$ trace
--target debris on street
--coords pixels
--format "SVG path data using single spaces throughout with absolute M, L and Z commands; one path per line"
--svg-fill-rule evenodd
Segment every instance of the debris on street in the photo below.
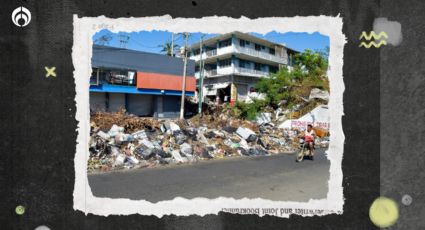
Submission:
M 166 165 L 189 164 L 200 161 L 249 156 L 260 156 L 296 152 L 299 145 L 299 136 L 308 124 L 312 124 L 316 134 L 315 143 L 318 148 L 329 148 L 329 133 L 330 115 L 327 103 L 330 94 L 325 90 L 314 88 L 300 90 L 301 94 L 289 109 L 287 100 L 282 100 L 274 107 L 267 105 L 255 114 L 255 119 L 246 119 L 241 117 L 237 110 L 226 105 L 208 102 L 204 103 L 202 117 L 198 114 L 186 119 L 158 119 L 150 117 L 140 117 L 130 114 L 123 110 L 114 113 L 104 112 L 91 113 L 88 170 L 90 172 L 94 172 L 136 168 L 157 167 Z M 192 114 L 196 113 L 197 105 L 194 103 Z
M 148 167 L 154 167 L 163 165 L 184 164 L 213 159 L 217 159 L 241 156 L 255 156 L 294 152 L 297 146 L 295 142 L 299 133 L 299 130 L 282 129 L 275 125 L 276 120 L 272 118 L 272 113 L 266 113 L 260 114 L 258 119 L 252 121 L 232 118 L 225 113 L 216 112 L 212 110 L 209 114 L 205 114 L 201 117 L 198 115 L 186 120 L 157 120 L 153 118 L 141 118 L 127 114 L 123 111 L 115 113 L 98 112 L 92 115 L 89 149 L 90 155 L 88 163 L 89 172 Z M 328 145 L 326 140 L 319 139 L 317 143 L 321 146 Z M 220 111 L 222 107 L 215 110 Z

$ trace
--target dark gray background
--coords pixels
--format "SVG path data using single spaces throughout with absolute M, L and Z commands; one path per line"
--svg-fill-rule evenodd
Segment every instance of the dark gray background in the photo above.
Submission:
M 0 70 L 0 198 L 0 215 L 1 229 L 33 229 L 43 224 L 53 229 L 375 229 L 368 216 L 369 205 L 381 194 L 395 199 L 400 207 L 400 219 L 392 229 L 422 229 L 425 224 L 418 216 L 425 216 L 423 202 L 424 173 L 421 169 L 424 162 L 423 149 L 420 145 L 425 133 L 424 120 L 424 58 L 423 19 L 424 2 L 420 1 L 370 1 L 308 0 L 232 1 L 225 0 L 203 1 L 167 1 L 163 0 L 121 1 L 100 0 L 80 1 L 7 0 L 2 2 L 0 13 Z M 345 86 L 343 127 L 346 140 L 343 160 L 344 214 L 305 218 L 293 215 L 290 219 L 227 214 L 183 217 L 169 216 L 161 218 L 137 215 L 108 217 L 89 215 L 73 210 L 74 162 L 77 122 L 75 118 L 75 88 L 71 55 L 73 32 L 72 20 L 74 15 L 85 16 L 129 17 L 154 16 L 169 14 L 174 17 L 230 16 L 238 19 L 241 15 L 251 18 L 277 16 L 342 15 L 344 24 L 343 32 L 348 39 L 344 49 L 344 80 Z M 397 47 L 385 46 L 378 49 L 358 48 L 361 31 L 372 31 L 373 19 L 382 16 L 402 24 L 403 42 Z M 28 26 L 19 29 L 12 23 L 10 15 L 15 8 L 22 5 L 29 9 L 33 18 Z M 56 66 L 57 78 L 45 78 L 44 66 Z M 403 194 L 410 194 L 414 200 L 410 206 L 405 206 L 400 202 Z M 16 215 L 14 209 L 20 203 L 27 208 L 23 216 Z
M 425 192 L 425 153 L 423 145 L 425 138 L 425 60 L 424 56 L 425 48 L 425 22 L 424 18 L 425 6 L 425 1 L 381 1 L 380 15 L 394 21 L 400 22 L 402 27 L 403 42 L 397 47 L 388 46 L 380 50 L 380 82 L 381 93 L 380 104 L 381 110 L 380 114 L 381 118 L 381 167 L 380 171 L 381 185 L 381 195 L 392 198 L 399 203 L 400 215 L 399 220 L 391 229 L 425 229 Z M 401 202 L 402 198 L 406 194 L 412 197 L 411 205 L 405 205 Z

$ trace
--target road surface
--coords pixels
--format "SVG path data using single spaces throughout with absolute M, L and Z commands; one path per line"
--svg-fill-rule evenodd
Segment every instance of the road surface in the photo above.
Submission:
M 210 198 L 224 197 L 243 198 L 261 198 L 279 201 L 307 201 L 311 198 L 318 199 L 326 198 L 328 190 L 329 169 L 330 164 L 325 155 L 323 149 L 317 149 L 314 161 L 306 160 L 300 163 L 295 163 L 295 155 L 283 154 L 266 156 L 238 157 L 227 159 L 213 160 L 191 164 L 159 167 L 94 174 L 88 176 L 90 186 L 94 195 L 98 197 L 121 198 L 128 198 L 134 200 L 139 200 L 143 199 L 152 202 L 172 199 L 177 196 L 187 198 L 203 197 Z

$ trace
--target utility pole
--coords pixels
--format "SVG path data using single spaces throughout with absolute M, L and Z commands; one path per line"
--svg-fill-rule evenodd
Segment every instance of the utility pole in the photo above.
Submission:
M 203 39 L 204 35 L 202 35 L 200 41 L 200 62 L 199 67 L 200 71 L 199 80 L 199 88 L 198 92 L 199 96 L 198 105 L 198 112 L 200 116 L 201 118 L 202 116 L 202 112 L 203 94 L 203 74 L 204 68 L 203 64 L 202 55 L 203 49 L 202 51 L 203 43 Z
M 174 57 L 174 33 L 172 32 L 171 47 L 171 56 Z
M 188 38 L 188 34 L 186 31 L 185 35 L 185 39 L 184 56 L 184 65 L 182 87 L 181 107 L 180 110 L 180 119 L 184 119 L 184 111 L 185 97 L 186 79 L 186 74 L 187 58 L 187 54 Z

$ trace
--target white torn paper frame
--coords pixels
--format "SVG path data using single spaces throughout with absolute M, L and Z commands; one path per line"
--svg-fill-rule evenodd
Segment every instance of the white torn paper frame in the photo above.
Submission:
M 245 210 L 245 213 L 253 213 L 245 209 L 279 209 L 277 216 L 288 217 L 290 213 L 284 210 L 302 210 L 294 213 L 306 216 L 311 215 L 324 215 L 332 213 L 342 214 L 344 201 L 342 183 L 343 175 L 341 165 L 343 153 L 344 136 L 342 126 L 344 84 L 342 75 L 343 65 L 343 50 L 346 39 L 342 32 L 343 24 L 342 19 L 339 15 L 335 17 L 325 16 L 293 17 L 291 18 L 275 17 L 252 19 L 242 17 L 238 19 L 226 17 L 182 18 L 173 18 L 169 15 L 156 17 L 110 19 L 103 16 L 97 17 L 86 17 L 80 18 L 74 14 L 74 26 L 72 58 L 75 69 L 74 73 L 76 92 L 76 118 L 78 122 L 78 133 L 75 160 L 74 209 L 98 215 L 126 215 L 138 213 L 144 215 L 154 215 L 160 217 L 171 214 L 180 215 L 196 215 L 217 214 L 221 211 Z M 92 194 L 87 177 L 88 146 L 90 129 L 89 100 L 89 78 L 91 71 L 92 35 L 107 27 L 112 32 L 133 32 L 159 30 L 177 33 L 184 32 L 195 32 L 221 34 L 234 31 L 247 32 L 253 32 L 265 34 L 274 30 L 281 33 L 290 32 L 304 32 L 311 33 L 318 32 L 329 37 L 330 41 L 328 76 L 330 80 L 330 97 L 328 106 L 331 111 L 330 128 L 330 144 L 327 154 L 330 164 L 330 173 L 327 198 L 318 200 L 311 199 L 307 202 L 273 201 L 259 198 L 255 199 L 236 199 L 229 197 L 221 197 L 214 199 L 200 198 L 188 199 L 179 197 L 154 203 L 144 200 L 116 199 L 96 197 Z M 320 212 L 303 212 L 303 210 L 320 210 Z M 261 216 L 262 212 L 256 213 Z

